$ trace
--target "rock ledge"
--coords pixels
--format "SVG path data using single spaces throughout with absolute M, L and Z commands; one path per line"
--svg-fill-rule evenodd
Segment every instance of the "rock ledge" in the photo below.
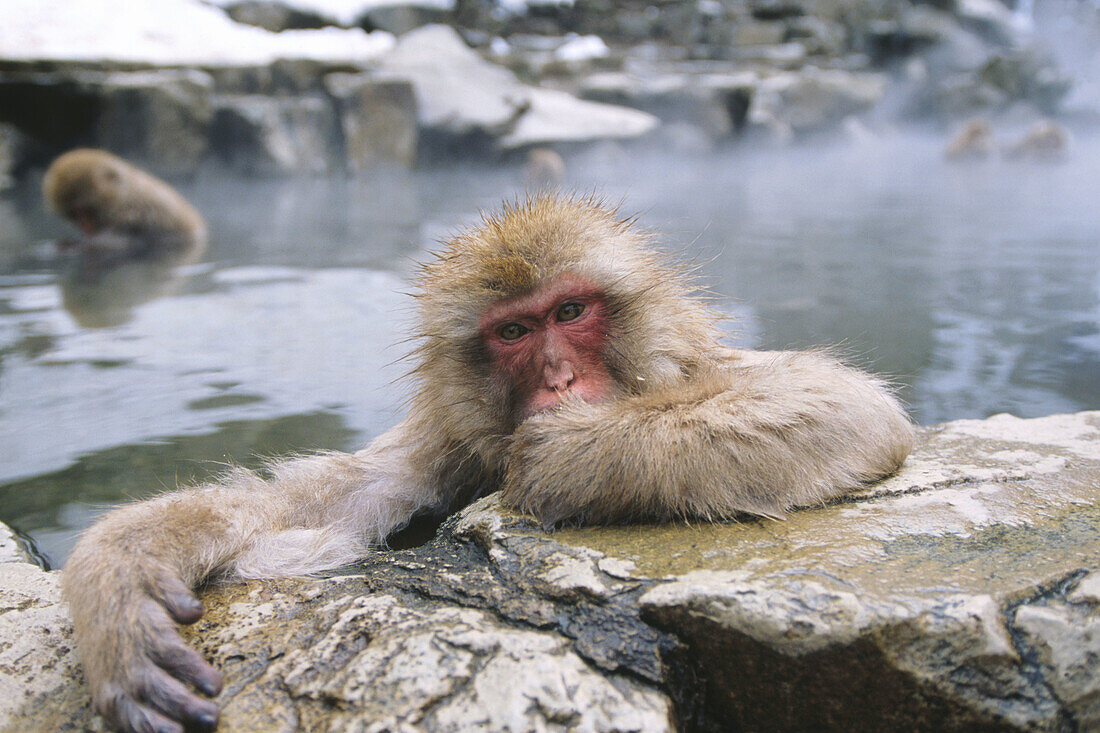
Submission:
M 792 513 L 787 521 L 572 529 L 546 534 L 522 517 L 503 512 L 492 495 L 450 519 L 431 543 L 413 550 L 381 552 L 337 577 L 234 585 L 205 592 L 208 614 L 187 636 L 227 672 L 222 729 L 519 730 L 629 731 L 751 729 L 766 730 L 1093 730 L 1100 721 L 1100 411 L 1023 420 L 1004 415 L 924 429 L 918 449 L 899 475 L 829 506 Z M 68 622 L 57 592 L 58 576 L 14 559 L 0 566 L 0 730 L 87 728 L 92 718 L 73 652 Z

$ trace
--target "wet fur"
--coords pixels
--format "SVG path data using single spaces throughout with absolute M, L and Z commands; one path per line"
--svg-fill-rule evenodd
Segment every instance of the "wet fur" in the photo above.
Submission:
M 886 385 L 819 352 L 736 352 L 720 345 L 713 312 L 693 295 L 691 281 L 650 247 L 647 233 L 592 199 L 542 195 L 508 207 L 454 238 L 421 271 L 418 279 L 419 343 L 411 376 L 417 387 L 404 421 L 355 455 L 327 454 L 276 463 L 265 478 L 240 469 L 216 485 L 180 492 L 114 510 L 80 539 L 65 569 L 64 590 L 97 709 L 132 730 L 172 718 L 209 723 L 212 704 L 185 689 L 179 679 L 211 693 L 221 678 L 177 639 L 173 621 L 194 621 L 201 613 L 188 589 L 207 577 L 262 577 L 313 572 L 343 564 L 368 551 L 420 510 L 450 510 L 484 491 L 502 487 L 504 501 L 550 525 L 560 520 L 615 522 L 639 518 L 718 518 L 747 513 L 776 517 L 792 506 L 814 505 L 895 471 L 911 449 L 914 428 Z M 525 294 L 566 273 L 578 274 L 602 288 L 611 319 L 605 366 L 616 381 L 615 398 L 601 405 L 566 400 L 558 409 L 521 421 L 478 333 L 478 318 L 495 302 Z
M 205 223 L 200 214 L 170 185 L 106 151 L 91 149 L 76 149 L 59 156 L 48 168 L 42 183 L 43 196 L 50 208 L 62 216 L 79 224 L 81 218 L 94 223 L 94 231 L 85 233 L 84 246 L 106 252 L 118 251 L 131 257 L 142 255 L 197 255 L 205 248 L 207 236 Z

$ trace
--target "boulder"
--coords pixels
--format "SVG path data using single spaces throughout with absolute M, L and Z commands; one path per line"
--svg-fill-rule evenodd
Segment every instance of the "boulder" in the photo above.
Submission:
M 1057 64 L 1053 59 L 1033 49 L 1022 49 L 992 56 L 977 72 L 978 83 L 990 86 L 1003 92 L 1009 99 L 1029 102 L 1048 114 L 1056 111 L 1061 101 L 1073 85 L 1073 81 Z
M 51 730 L 51 726 L 38 722 L 54 715 L 50 713 L 38 720 L 33 710 L 39 700 L 52 700 L 55 711 L 68 710 L 68 719 L 81 722 L 72 728 L 86 727 L 89 722 L 87 693 L 79 682 L 82 677 L 71 643 L 72 629 L 66 606 L 61 602 L 57 573 L 47 573 L 27 562 L 0 562 L 0 696 L 0 731 Z
M 310 10 L 294 7 L 277 0 L 243 0 L 239 2 L 219 3 L 231 19 L 239 23 L 259 27 L 272 32 L 278 32 L 294 29 L 315 29 L 336 24 L 333 19 L 323 14 Z
M 962 28 L 950 13 L 927 4 L 904 5 L 895 17 L 872 19 L 860 26 L 856 32 L 860 45 L 878 63 L 885 63 L 897 58 L 915 54 L 930 53 L 937 57 L 938 64 L 951 68 L 971 68 L 980 62 L 987 52 L 987 46 L 979 38 Z
M 412 85 L 405 81 L 390 81 L 373 79 L 369 74 L 354 74 L 334 73 L 325 77 L 325 88 L 336 101 L 344 148 L 344 157 L 347 169 L 354 173 L 370 170 L 381 164 L 394 163 L 409 167 L 415 162 L 418 135 L 416 99 Z
M 349 28 L 361 27 L 370 30 L 383 30 L 399 35 L 425 24 L 442 22 L 449 18 L 454 8 L 454 0 L 363 0 L 335 3 L 312 0 L 211 0 L 211 4 L 220 5 L 230 17 L 237 22 L 260 27 L 273 32 L 300 29 L 314 29 L 330 26 Z
M 751 125 L 788 128 L 795 136 L 835 129 L 844 119 L 854 114 L 867 111 L 882 98 L 886 88 L 886 78 L 881 74 L 850 72 L 837 69 L 823 69 L 808 67 L 799 72 L 779 74 L 763 80 L 757 89 L 748 112 L 748 120 Z
M 621 72 L 603 72 L 587 76 L 580 84 L 579 95 L 584 99 L 631 107 L 645 111 L 659 118 L 665 123 L 685 123 L 698 129 L 714 140 L 731 136 L 744 126 L 746 114 L 759 77 L 753 72 L 729 73 L 671 73 L 644 75 Z
M 108 149 L 125 158 L 147 163 L 166 175 L 192 174 L 196 171 L 207 152 L 209 128 L 213 115 L 211 100 L 213 81 L 209 74 L 196 70 L 154 70 L 152 71 L 107 74 L 98 86 L 100 110 L 94 128 L 93 146 Z
M 758 45 L 738 47 L 732 50 L 732 58 L 743 63 L 750 63 L 778 69 L 795 69 L 801 67 L 808 57 L 807 47 L 802 43 L 797 41 L 792 41 L 773 45 Z
M 433 541 L 416 549 L 378 553 L 330 578 L 241 583 L 204 591 L 207 615 L 184 635 L 227 674 L 221 730 L 328 729 L 533 730 L 965 730 L 1040 731 L 1093 730 L 1100 722 L 1100 422 L 1100 411 L 1025 420 L 1003 415 L 922 429 L 918 446 L 899 474 L 826 506 L 792 512 L 784 522 L 744 518 L 741 522 L 574 528 L 545 533 L 533 521 L 503 510 L 491 495 L 448 520 Z M 70 626 L 57 596 L 57 575 L 20 562 L 0 563 L 0 691 L 0 730 L 52 730 L 88 727 L 92 717 L 71 646 Z
M 420 125 L 426 128 L 457 136 L 464 136 L 476 131 L 498 134 L 509 128 L 529 104 L 522 84 L 507 70 L 483 60 L 449 26 L 433 25 L 409 33 L 399 39 L 396 48 L 379 63 L 379 76 L 410 80 L 416 92 Z
M 279 174 L 325 173 L 341 167 L 335 143 L 338 122 L 332 105 L 321 95 L 306 95 L 294 97 L 272 97 L 261 95 L 219 95 L 215 101 L 216 111 L 211 126 L 211 148 L 222 164 L 239 173 L 255 176 Z
M 963 26 L 971 29 L 993 44 L 1010 45 L 1021 39 L 1021 23 L 1008 5 L 998 0 L 957 0 L 955 7 L 955 15 Z
M 733 35 L 733 43 L 737 46 L 764 46 L 780 44 L 786 39 L 787 27 L 786 23 L 779 21 L 761 21 L 749 20 L 736 25 L 736 29 Z
M 976 114 L 1003 113 L 1010 111 L 1014 105 L 1025 104 L 1032 106 L 1045 115 L 1055 115 L 1073 85 L 1073 80 L 1048 57 L 1032 48 L 1017 48 L 987 56 L 982 63 L 973 68 L 945 74 L 933 74 L 911 103 L 915 113 L 922 115 L 936 115 L 947 120 Z
M 599 140 L 637 138 L 656 129 L 658 125 L 657 119 L 647 113 L 631 109 L 581 100 L 566 92 L 552 89 L 531 88 L 528 99 L 529 105 L 510 130 L 498 140 L 498 146 L 506 150 L 544 144 L 563 143 L 581 143 Z
M 657 119 L 640 111 L 580 100 L 564 92 L 523 84 L 509 71 L 484 60 L 466 45 L 453 28 L 431 24 L 401 37 L 394 51 L 379 63 L 378 79 L 407 79 L 415 89 L 421 131 L 432 146 L 451 154 L 464 152 L 477 155 L 534 144 L 638 137 L 656 127 Z
M 363 27 L 372 30 L 382 30 L 398 35 L 402 35 L 413 29 L 430 24 L 447 22 L 453 14 L 453 3 L 446 0 L 394 0 L 390 2 L 375 2 L 367 3 L 355 22 Z
M 811 15 L 794 19 L 788 23 L 787 39 L 801 43 L 808 53 L 815 55 L 834 56 L 841 56 L 848 48 L 848 31 L 845 26 L 837 22 Z
M 207 137 L 212 116 L 211 97 L 214 79 L 200 70 L 164 69 L 159 70 L 103 72 L 61 65 L 50 71 L 14 70 L 0 73 L 0 119 L 12 123 L 25 138 L 31 139 L 47 158 L 69 148 L 80 146 L 103 147 L 168 176 L 193 173 L 207 152 Z

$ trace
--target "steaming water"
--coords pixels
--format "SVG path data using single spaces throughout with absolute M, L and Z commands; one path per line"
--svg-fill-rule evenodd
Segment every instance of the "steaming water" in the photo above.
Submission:
M 134 297 L 116 283 L 70 313 L 61 297 L 59 260 L 49 242 L 70 232 L 43 212 L 33 189 L 0 201 L 0 520 L 28 534 L 54 565 L 67 555 L 75 534 L 107 505 L 216 475 L 228 461 L 259 466 L 258 456 L 322 449 L 353 449 L 391 425 L 400 412 L 409 305 L 402 279 L 432 242 L 521 190 L 517 170 L 462 170 L 343 180 L 268 182 L 199 179 L 180 188 L 209 218 L 214 241 L 205 259 L 169 288 Z M 896 141 L 858 150 L 770 153 L 691 159 L 633 158 L 611 150 L 570 161 L 570 186 L 601 192 L 662 234 L 662 243 L 696 266 L 740 344 L 768 348 L 832 345 L 856 364 L 894 378 L 921 424 L 1007 412 L 1028 417 L 1100 406 L 1100 147 L 1079 142 L 1064 165 L 1031 165 L 992 160 L 962 166 L 946 164 L 939 155 L 941 141 Z M 109 327 L 86 327 L 89 309 L 114 301 Z

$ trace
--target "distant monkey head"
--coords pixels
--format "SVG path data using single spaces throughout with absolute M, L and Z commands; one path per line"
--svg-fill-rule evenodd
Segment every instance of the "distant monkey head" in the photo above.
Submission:
M 43 180 L 43 197 L 54 211 L 73 222 L 85 234 L 93 234 L 101 230 L 112 221 L 114 208 L 122 195 L 124 173 L 119 165 L 123 161 L 100 151 L 82 149 L 69 152 L 55 160 L 48 170 Z

